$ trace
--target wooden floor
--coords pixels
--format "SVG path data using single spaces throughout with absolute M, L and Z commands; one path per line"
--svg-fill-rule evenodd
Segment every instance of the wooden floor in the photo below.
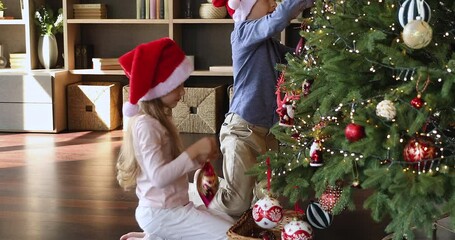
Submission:
M 24 134 L 0 133 L 0 239 L 17 240 L 27 239 L 40 240 L 79 240 L 83 239 L 98 240 L 115 240 L 126 232 L 139 230 L 134 218 L 134 212 L 137 202 L 134 192 L 125 192 L 119 188 L 115 179 L 115 163 L 124 133 L 120 130 L 108 132 L 83 132 L 52 134 L 42 134 L 32 133 Z M 316 233 L 316 240 L 380 240 L 386 235 L 383 231 L 385 224 L 373 222 L 369 217 L 369 212 L 362 210 L 347 212 L 335 217 L 334 222 L 330 228 Z M 185 146 L 201 136 L 198 134 L 183 135 Z M 216 161 L 215 166 L 220 172 L 221 161 Z M 364 198 L 360 194 L 359 199 Z

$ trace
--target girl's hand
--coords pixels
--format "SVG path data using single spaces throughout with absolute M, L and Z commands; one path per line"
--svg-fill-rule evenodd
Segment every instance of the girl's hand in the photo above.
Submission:
M 125 234 L 119 238 L 121 239 L 119 240 L 140 240 L 144 239 L 144 238 L 146 234 L 143 232 L 130 232 L 126 234 Z
M 191 159 L 195 159 L 202 164 L 208 160 L 213 160 L 218 158 L 219 154 L 219 150 L 218 146 L 217 141 L 214 137 L 204 137 L 193 144 L 186 150 Z

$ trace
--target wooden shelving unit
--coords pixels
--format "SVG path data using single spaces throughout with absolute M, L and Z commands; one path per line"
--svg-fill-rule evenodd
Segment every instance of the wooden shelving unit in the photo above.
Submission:
M 19 0 L 2 0 L 8 8 L 6 15 L 15 18 L 11 20 L 0 20 L 0 42 L 4 47 L 6 56 L 10 53 L 27 53 L 27 68 L 18 70 L 12 69 L 0 69 L 0 78 L 29 75 L 48 75 L 53 90 L 50 94 L 50 102 L 53 106 L 52 115 L 46 119 L 52 119 L 53 123 L 48 123 L 45 129 L 0 129 L 0 131 L 41 131 L 58 132 L 66 127 L 62 116 L 67 112 L 62 101 L 66 103 L 65 86 L 76 81 L 120 81 L 127 85 L 128 81 L 122 70 L 110 70 L 76 69 L 75 58 L 75 45 L 93 45 L 93 58 L 117 58 L 140 44 L 164 37 L 168 37 L 176 41 L 187 54 L 195 56 L 195 70 L 191 75 L 189 80 L 198 83 L 232 83 L 232 72 L 221 72 L 209 71 L 209 66 L 232 66 L 230 38 L 234 23 L 229 17 L 222 19 L 201 19 L 198 15 L 198 9 L 201 3 L 206 3 L 206 0 L 192 0 L 193 6 L 194 18 L 188 19 L 183 17 L 183 4 L 181 0 L 168 0 L 168 19 L 136 19 L 136 1 L 96 0 L 22 0 L 22 8 Z M 35 8 L 42 5 L 48 5 L 56 12 L 58 8 L 63 8 L 64 28 L 63 34 L 57 36 L 59 51 L 58 69 L 43 70 L 38 61 L 37 52 L 38 35 L 33 21 Z M 74 19 L 73 14 L 73 4 L 80 3 L 102 3 L 108 6 L 107 19 Z M 298 42 L 298 31 L 294 31 L 299 26 L 298 21 L 293 20 L 289 28 L 282 32 L 279 37 L 281 41 L 291 46 Z M 51 129 L 48 126 L 58 126 Z

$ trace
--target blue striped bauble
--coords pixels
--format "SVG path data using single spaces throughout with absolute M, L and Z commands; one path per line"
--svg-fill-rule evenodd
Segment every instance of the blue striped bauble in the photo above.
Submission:
M 320 229 L 324 229 L 330 226 L 332 222 L 333 218 L 333 216 L 327 212 L 323 210 L 320 204 L 316 202 L 311 202 L 308 206 L 306 210 L 306 213 L 307 219 L 309 223 L 312 227 Z
M 400 25 L 404 28 L 408 22 L 415 20 L 416 20 L 419 16 L 421 21 L 422 20 L 428 23 L 431 17 L 431 9 L 429 5 L 423 0 L 405 0 L 402 4 L 399 10 L 398 15 L 398 19 L 400 23 Z

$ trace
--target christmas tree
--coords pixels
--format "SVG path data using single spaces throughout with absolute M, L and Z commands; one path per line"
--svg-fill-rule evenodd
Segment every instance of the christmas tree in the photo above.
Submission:
M 394 239 L 414 239 L 412 228 L 422 229 L 430 236 L 434 221 L 448 215 L 455 230 L 455 73 L 455 4 L 453 0 L 347 0 L 322 0 L 316 2 L 309 18 L 303 20 L 300 42 L 295 54 L 288 56 L 288 64 L 276 66 L 283 73 L 277 84 L 277 99 L 280 122 L 271 130 L 280 142 L 280 150 L 267 152 L 250 173 L 257 175 L 259 179 L 267 179 L 267 167 L 272 169 L 271 188 L 274 194 L 284 196 L 292 203 L 308 199 L 314 194 L 323 209 L 334 216 L 347 209 L 354 209 L 352 192 L 370 188 L 373 193 L 364 203 L 364 207 L 371 210 L 372 218 L 378 221 L 387 218 L 391 219 L 385 231 L 394 234 Z

